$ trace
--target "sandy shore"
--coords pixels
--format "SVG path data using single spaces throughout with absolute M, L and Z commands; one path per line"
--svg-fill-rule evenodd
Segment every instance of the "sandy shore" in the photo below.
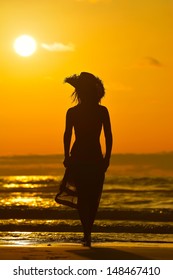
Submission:
M 58 260 L 83 260 L 81 259 L 90 260 L 121 260 L 125 259 L 128 260 L 132 259 L 140 260 L 145 259 L 158 260 L 156 259 L 165 260 L 173 260 L 173 244 L 162 244 L 130 243 L 122 243 L 117 242 L 113 243 L 96 243 L 90 248 L 82 247 L 82 245 L 73 243 L 57 243 L 53 245 L 49 244 L 43 245 L 15 246 L 0 245 L 0 259 L 3 260 Z

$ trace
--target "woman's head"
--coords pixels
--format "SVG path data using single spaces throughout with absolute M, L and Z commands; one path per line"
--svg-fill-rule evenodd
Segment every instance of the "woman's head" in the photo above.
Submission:
M 99 103 L 101 99 L 105 94 L 105 92 L 103 84 L 101 80 L 97 77 L 90 73 L 86 72 L 81 72 L 81 74 L 80 75 L 76 75 L 76 74 L 66 78 L 65 81 L 66 82 L 73 86 L 75 89 L 75 90 L 72 95 L 73 97 L 74 95 L 74 100 L 76 100 L 80 103 Z

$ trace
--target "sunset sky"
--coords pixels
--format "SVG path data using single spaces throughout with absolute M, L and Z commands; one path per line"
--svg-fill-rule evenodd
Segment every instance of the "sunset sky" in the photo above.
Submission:
M 106 90 L 106 94 L 101 103 L 108 107 L 111 117 L 114 140 L 113 153 L 148 153 L 173 151 L 173 131 L 172 127 L 173 117 L 173 37 L 172 33 L 173 23 L 173 1 L 169 0 L 36 0 L 25 1 L 21 0 L 1 0 L 0 5 L 0 100 L 1 104 L 0 115 L 0 155 L 56 154 L 63 153 L 63 135 L 66 110 L 73 105 L 70 95 L 74 89 L 69 85 L 63 83 L 64 77 L 83 71 L 91 72 L 103 80 Z M 14 40 L 25 33 L 36 40 L 37 49 L 31 56 L 23 57 L 16 53 L 14 49 Z

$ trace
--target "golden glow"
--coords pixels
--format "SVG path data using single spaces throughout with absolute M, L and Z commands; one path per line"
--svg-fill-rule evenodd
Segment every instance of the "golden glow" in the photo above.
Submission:
M 101 104 L 107 106 L 110 113 L 114 140 L 113 153 L 150 153 L 166 151 L 173 151 L 173 130 L 171 124 L 172 117 L 173 91 L 173 54 L 172 50 L 173 42 L 172 30 L 173 22 L 173 1 L 156 0 L 152 1 L 140 1 L 134 0 L 118 1 L 112 0 L 92 1 L 88 0 L 82 1 L 70 0 L 56 1 L 52 0 L 46 1 L 15 1 L 4 1 L 0 10 L 0 23 L 2 27 L 0 33 L 1 46 L 0 51 L 0 81 L 1 103 L 0 118 L 1 122 L 0 155 L 45 154 L 63 154 L 63 138 L 66 110 L 73 105 L 70 98 L 73 88 L 63 82 L 64 78 L 73 74 L 78 74 L 82 71 L 92 72 L 103 80 L 106 90 L 106 94 Z M 23 34 L 31 34 L 39 43 L 36 55 L 25 57 L 20 56 L 31 55 L 25 40 L 19 44 L 19 50 L 20 60 L 14 50 L 14 39 Z M 36 46 L 34 41 L 34 52 Z
M 37 45 L 35 39 L 28 35 L 22 35 L 16 39 L 14 43 L 14 48 L 17 54 L 19 54 L 21 56 L 25 57 L 30 56 L 36 51 Z

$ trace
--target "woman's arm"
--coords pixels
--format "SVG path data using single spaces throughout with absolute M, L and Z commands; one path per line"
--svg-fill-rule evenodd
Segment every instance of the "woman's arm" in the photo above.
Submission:
M 103 122 L 103 126 L 105 138 L 106 147 L 106 151 L 104 159 L 104 165 L 105 171 L 106 171 L 109 165 L 110 159 L 112 148 L 112 141 L 113 143 L 112 135 L 111 124 L 110 120 L 109 113 L 106 107 L 104 107 Z
M 69 163 L 70 151 L 70 146 L 72 134 L 72 130 L 73 126 L 71 110 L 70 108 L 67 112 L 66 117 L 66 122 L 64 136 L 63 141 L 64 139 L 64 155 L 65 157 L 64 162 L 64 166 L 67 167 Z

